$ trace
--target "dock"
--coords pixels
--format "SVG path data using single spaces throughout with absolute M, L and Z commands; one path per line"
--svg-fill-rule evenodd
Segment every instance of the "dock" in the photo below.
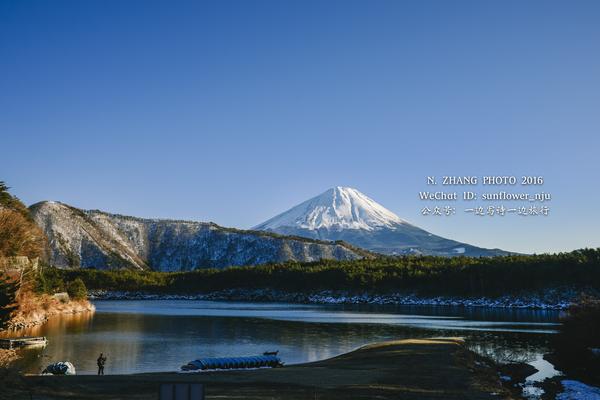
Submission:
M 0 348 L 13 349 L 22 347 L 39 346 L 46 346 L 47 342 L 47 338 L 43 336 L 41 337 L 30 337 L 8 338 L 0 338 Z

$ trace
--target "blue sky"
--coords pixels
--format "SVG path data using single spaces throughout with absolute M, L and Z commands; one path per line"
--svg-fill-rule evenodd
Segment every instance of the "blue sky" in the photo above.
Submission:
M 5 1 L 0 1 L 0 176 L 26 204 L 48 199 L 130 215 L 208 220 L 227 226 L 250 227 L 334 185 L 354 186 L 402 217 L 437 234 L 482 246 L 527 252 L 559 251 L 600 246 L 598 164 L 600 135 L 600 2 L 594 1 L 253 1 Z M 418 191 L 426 189 L 426 175 L 544 175 L 544 191 L 552 193 L 551 215 L 545 218 L 482 218 L 461 214 L 448 218 L 421 217 Z

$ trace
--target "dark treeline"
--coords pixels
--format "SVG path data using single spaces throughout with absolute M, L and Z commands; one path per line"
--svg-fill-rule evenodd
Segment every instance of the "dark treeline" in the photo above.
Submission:
M 600 385 L 600 357 L 591 349 L 600 349 L 600 300 L 584 296 L 575 304 L 570 307 L 567 315 L 562 319 L 562 323 L 559 329 L 559 334 L 553 337 L 554 350 L 554 357 L 553 364 L 572 376 L 595 385 Z
M 89 289 L 96 289 L 166 293 L 194 293 L 236 288 L 247 289 L 267 288 L 298 292 L 308 292 L 322 290 L 368 291 L 385 293 L 393 291 L 409 291 L 427 295 L 445 295 L 492 296 L 560 286 L 589 287 L 600 288 L 600 249 L 583 249 L 571 252 L 548 255 L 516 255 L 488 258 L 416 256 L 396 257 L 384 257 L 352 261 L 333 261 L 327 260 L 311 263 L 290 262 L 281 264 L 246 267 L 232 267 L 224 269 L 202 269 L 194 271 L 168 273 L 147 271 L 78 269 L 70 270 L 46 269 L 46 279 L 71 281 L 80 277 Z

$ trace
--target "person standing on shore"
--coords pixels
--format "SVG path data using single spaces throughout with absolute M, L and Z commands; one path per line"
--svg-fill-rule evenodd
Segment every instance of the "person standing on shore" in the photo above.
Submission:
M 97 360 L 98 370 L 98 375 L 104 375 L 104 366 L 106 361 L 106 357 L 101 353 Z

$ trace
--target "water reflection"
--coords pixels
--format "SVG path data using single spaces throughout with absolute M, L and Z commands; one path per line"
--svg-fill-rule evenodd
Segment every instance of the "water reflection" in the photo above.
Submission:
M 43 332 L 52 331 L 59 331 L 70 330 L 76 332 L 78 331 L 83 332 L 87 331 L 91 322 L 93 317 L 93 313 L 87 312 L 86 313 L 66 314 L 51 318 L 44 324 L 31 327 L 15 331 L 0 331 L 0 337 L 29 336 L 44 336 Z
M 499 363 L 529 363 L 541 357 L 542 354 L 549 352 L 549 335 L 530 333 L 512 333 L 499 334 L 488 332 L 482 332 L 478 334 L 468 336 L 467 347 L 471 350 L 479 354 L 489 358 Z
M 72 361 L 80 373 L 95 373 L 97 355 L 101 352 L 108 356 L 106 374 L 177 370 L 189 360 L 203 356 L 210 357 L 259 354 L 267 350 L 278 350 L 286 363 L 307 362 L 334 356 L 354 349 L 369 342 L 413 337 L 464 336 L 472 349 L 498 360 L 525 361 L 534 360 L 547 349 L 548 333 L 553 331 L 558 317 L 555 313 L 524 312 L 516 313 L 512 309 L 506 312 L 430 307 L 319 306 L 307 305 L 182 301 L 102 301 L 96 303 L 96 314 L 81 314 L 53 319 L 46 325 L 29 330 L 24 334 L 47 336 L 50 344 L 44 349 L 28 351 L 20 367 L 26 372 L 37 373 L 52 361 Z

